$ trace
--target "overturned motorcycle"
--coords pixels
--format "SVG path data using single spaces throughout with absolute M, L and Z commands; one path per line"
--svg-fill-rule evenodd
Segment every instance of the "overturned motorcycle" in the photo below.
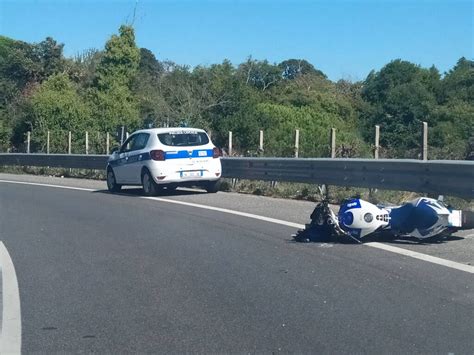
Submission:
M 320 202 L 315 208 L 310 217 L 311 221 L 304 230 L 300 230 L 293 237 L 296 242 L 355 242 L 360 243 L 382 237 L 393 239 L 414 237 L 420 240 L 441 235 L 449 235 L 459 230 L 474 228 L 474 212 L 456 210 L 444 204 L 441 198 L 437 200 L 425 197 L 421 197 L 398 206 L 375 205 L 360 199 L 354 198 L 343 201 L 337 215 L 331 209 L 327 200 Z

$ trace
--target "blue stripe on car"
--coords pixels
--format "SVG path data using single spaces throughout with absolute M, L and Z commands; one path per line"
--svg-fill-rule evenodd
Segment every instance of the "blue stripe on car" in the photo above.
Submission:
M 191 158 L 195 158 L 212 157 L 213 155 L 213 151 L 212 149 L 208 149 L 206 150 L 195 150 L 191 151 L 191 153 L 187 150 L 173 151 L 169 151 L 165 152 L 165 158 L 168 159 L 176 159 Z
M 165 159 L 168 160 L 174 159 L 193 158 L 204 158 L 213 156 L 213 149 L 208 149 L 206 150 L 193 150 L 190 154 L 188 150 L 175 151 L 171 151 L 165 152 Z M 140 153 L 133 155 L 129 155 L 128 159 L 124 158 L 117 159 L 108 161 L 111 167 L 115 167 L 133 163 L 139 161 L 145 161 L 151 159 L 150 152 Z
M 115 167 L 133 163 L 140 161 L 144 161 L 152 159 L 149 152 L 144 152 L 146 153 L 140 153 L 133 155 L 129 156 L 127 160 L 127 158 L 123 158 L 112 160 L 109 161 L 109 165 L 112 167 Z

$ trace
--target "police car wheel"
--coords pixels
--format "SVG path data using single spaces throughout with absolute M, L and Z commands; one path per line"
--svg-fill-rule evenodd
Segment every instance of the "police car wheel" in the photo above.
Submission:
M 220 180 L 218 180 L 216 181 L 209 182 L 204 186 L 205 190 L 209 193 L 217 193 L 219 190 L 220 184 Z
M 115 175 L 112 169 L 110 167 L 107 171 L 107 186 L 109 191 L 112 192 L 116 192 L 120 191 L 122 186 L 121 185 L 116 183 L 116 180 Z
M 159 190 L 159 189 L 156 183 L 155 183 L 148 170 L 147 170 L 142 173 L 142 186 L 144 194 L 148 196 L 153 196 L 157 194 Z

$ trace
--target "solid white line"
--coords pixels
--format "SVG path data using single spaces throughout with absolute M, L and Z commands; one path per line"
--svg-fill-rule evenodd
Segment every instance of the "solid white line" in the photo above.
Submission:
M 37 186 L 50 187 L 66 189 L 84 191 L 92 192 L 95 191 L 100 191 L 98 190 L 85 188 L 66 186 L 61 185 L 45 184 L 41 183 L 25 182 L 18 181 L 4 180 L 0 180 L 0 182 L 16 184 L 20 184 Z
M 473 274 L 474 272 L 474 266 L 468 265 L 436 257 L 405 249 L 392 246 L 376 242 L 370 242 L 363 245 L 391 252 L 421 260 L 444 266 Z
M 3 243 L 0 240 L 0 267 L 2 275 L 2 304 L 3 308 L 2 312 L 2 324 L 0 338 L 0 354 L 17 354 L 21 353 L 21 314 L 19 290 L 18 283 L 13 263 L 7 250 Z
M 226 213 L 241 216 L 259 220 L 268 222 L 287 226 L 301 229 L 305 227 L 304 225 L 287 221 L 277 219 L 238 211 L 222 208 L 192 203 L 175 200 L 161 198 L 155 197 L 141 197 L 147 199 L 163 202 L 182 205 L 187 206 L 204 209 Z
M 295 228 L 304 228 L 304 225 L 291 222 L 258 215 L 222 208 L 186 202 L 174 200 L 155 197 L 137 196 L 143 199 L 154 200 L 163 202 L 189 206 L 192 207 L 217 211 L 246 217 L 278 224 L 289 226 Z M 0 180 L 0 182 L 38 186 L 66 189 L 85 191 L 92 192 L 101 190 L 58 185 L 48 184 L 27 182 L 13 181 L 9 180 Z
M 425 261 L 440 265 L 454 269 L 464 271 L 470 273 L 474 273 L 474 266 L 464 264 L 416 252 L 401 248 L 395 247 L 380 243 L 375 242 L 371 243 L 365 243 L 362 245 L 379 249 Z M 156 197 L 150 197 L 140 196 L 140 198 L 175 204 L 221 212 L 245 217 L 287 226 L 294 228 L 303 229 L 305 226 L 301 224 L 277 219 L 233 210 L 193 203 Z M 55 187 L 65 189 L 87 191 L 91 192 L 100 190 L 81 188 L 67 186 L 33 183 L 4 180 L 0 180 L 0 182 L 15 183 L 51 187 Z

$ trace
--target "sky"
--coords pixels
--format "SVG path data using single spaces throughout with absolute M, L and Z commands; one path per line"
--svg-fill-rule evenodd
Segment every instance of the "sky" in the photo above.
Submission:
M 0 0 L 0 34 L 28 42 L 39 42 L 49 36 L 64 44 L 65 56 L 72 56 L 91 48 L 102 49 L 108 39 L 124 22 L 135 26 L 137 45 L 151 50 L 159 60 L 168 60 L 192 66 L 219 63 L 226 59 L 237 65 L 250 57 L 275 63 L 292 58 L 306 59 L 331 79 L 364 80 L 371 70 L 379 70 L 390 61 L 399 58 L 427 67 L 434 65 L 443 73 L 453 67 L 461 56 L 474 59 L 474 0 L 369 0 L 335 0 L 331 1 L 305 0 L 137 0 L 55 0 Z

